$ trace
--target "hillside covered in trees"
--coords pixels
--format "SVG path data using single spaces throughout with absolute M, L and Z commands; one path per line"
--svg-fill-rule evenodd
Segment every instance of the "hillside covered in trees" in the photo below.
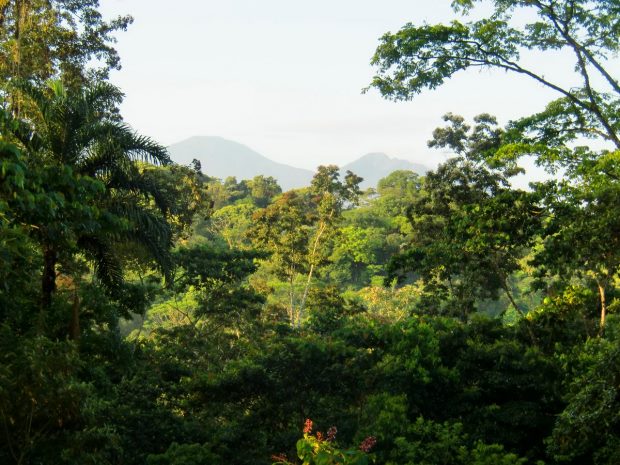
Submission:
M 113 37 L 131 23 L 131 17 L 103 20 L 96 0 L 0 0 L 0 464 L 187 465 L 207 464 L 550 465 L 614 465 L 620 463 L 620 137 L 620 85 L 614 73 L 620 42 L 620 5 L 612 0 L 493 0 L 482 11 L 477 0 L 454 0 L 454 22 L 406 26 L 382 37 L 372 61 L 376 74 L 369 86 L 390 100 L 411 100 L 424 90 L 437 88 L 459 71 L 479 67 L 516 73 L 556 92 L 556 99 L 542 104 L 539 112 L 501 126 L 493 115 L 482 114 L 469 121 L 455 107 L 430 137 L 429 146 L 454 153 L 449 160 L 424 175 L 401 169 L 383 178 L 375 189 L 360 189 L 361 177 L 332 165 L 318 167 L 309 187 L 284 192 L 273 177 L 259 175 L 250 180 L 218 179 L 196 161 L 186 165 L 173 164 L 165 147 L 127 126 L 119 109 L 124 94 L 109 82 L 109 73 L 120 65 Z M 571 55 L 576 85 L 553 81 L 521 59 L 521 54 Z M 524 190 L 512 186 L 525 156 L 555 175 Z

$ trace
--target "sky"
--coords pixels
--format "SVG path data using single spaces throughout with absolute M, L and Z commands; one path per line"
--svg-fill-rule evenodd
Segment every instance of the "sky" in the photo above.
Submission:
M 219 136 L 242 143 L 273 160 L 302 168 L 313 169 L 322 164 L 344 165 L 371 151 L 434 166 L 449 155 L 426 148 L 433 129 L 442 125 L 441 116 L 450 111 L 470 118 L 482 112 L 495 114 L 502 123 L 540 110 L 556 95 L 526 78 L 495 71 L 469 71 L 459 74 L 438 89 L 424 92 L 413 101 L 396 103 L 382 99 L 377 91 L 361 92 L 369 83 L 374 73 L 370 60 L 383 33 L 396 31 L 409 21 L 415 24 L 445 22 L 457 18 L 450 8 L 450 0 L 175 0 L 100 0 L 100 10 L 106 18 L 128 13 L 136 19 L 127 32 L 117 34 L 122 70 L 113 72 L 112 80 L 126 95 L 121 111 L 126 121 L 140 133 L 168 145 L 192 136 Z M 547 58 L 525 57 L 549 74 L 559 73 L 566 63 Z

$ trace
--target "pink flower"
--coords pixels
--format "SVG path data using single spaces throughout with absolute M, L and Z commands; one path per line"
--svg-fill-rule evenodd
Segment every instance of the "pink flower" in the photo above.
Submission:
M 328 429 L 327 434 L 327 441 L 331 442 L 334 441 L 337 433 L 337 428 L 334 426 L 332 426 Z
M 374 436 L 370 436 L 366 438 L 365 438 L 359 447 L 361 451 L 368 453 L 375 446 L 376 442 L 377 442 L 375 437 Z

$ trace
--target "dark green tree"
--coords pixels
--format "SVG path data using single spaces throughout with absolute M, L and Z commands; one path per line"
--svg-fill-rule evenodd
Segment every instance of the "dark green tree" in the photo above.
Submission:
M 420 193 L 410 206 L 408 213 L 412 227 L 411 240 L 407 251 L 394 259 L 391 266 L 392 272 L 400 270 L 401 279 L 407 276 L 404 272 L 415 272 L 421 277 L 433 306 L 439 306 L 438 296 L 453 301 L 463 318 L 473 310 L 477 301 L 490 298 L 496 299 L 498 290 L 504 292 L 513 308 L 519 313 L 523 314 L 513 295 L 509 281 L 512 274 L 520 268 L 520 260 L 534 243 L 542 220 L 537 194 L 511 189 L 509 179 L 518 169 L 501 165 L 496 170 L 486 162 L 501 145 L 502 131 L 497 128 L 493 117 L 486 115 L 476 116 L 474 128 L 467 125 L 462 117 L 449 114 L 444 118 L 451 125 L 436 130 L 428 146 L 452 149 L 458 156 L 443 164 L 436 170 L 427 174 L 422 183 Z
M 620 228 L 618 207 L 620 203 L 620 184 L 601 169 L 594 168 L 587 176 L 581 177 L 580 182 L 551 182 L 537 186 L 543 195 L 550 214 L 542 234 L 544 247 L 538 250 L 532 261 L 539 279 L 537 285 L 542 288 L 549 287 L 558 281 L 565 286 L 570 285 L 572 279 L 580 279 L 582 283 L 589 287 L 592 282 L 599 297 L 599 323 L 600 333 L 604 331 L 608 307 L 617 305 L 617 299 L 608 302 L 608 293 L 615 288 L 614 281 L 620 273 Z
M 50 307 L 57 284 L 59 260 L 70 269 L 70 262 L 79 250 L 94 264 L 95 271 L 101 283 L 111 289 L 119 286 L 122 279 L 122 258 L 116 245 L 126 243 L 138 244 L 165 270 L 169 265 L 170 228 L 161 212 L 167 211 L 167 205 L 157 186 L 144 177 L 137 164 L 139 160 L 162 164 L 170 163 L 166 150 L 152 140 L 138 135 L 109 112 L 119 103 L 122 93 L 105 82 L 77 91 L 65 88 L 59 81 L 53 81 L 45 88 L 40 90 L 29 86 L 24 87 L 30 98 L 34 136 L 18 133 L 13 134 L 24 150 L 29 168 L 44 167 L 49 185 L 54 187 L 59 197 L 57 212 L 51 212 L 51 218 L 33 218 L 37 227 L 33 231 L 42 250 L 43 264 L 41 291 L 42 310 Z M 79 198 L 84 193 L 76 189 L 76 185 L 92 184 L 90 197 Z M 156 210 L 147 206 L 151 199 L 157 206 Z
M 620 346 L 618 338 L 618 322 L 610 320 L 609 330 L 606 339 L 598 338 L 589 339 L 584 346 L 577 348 L 572 356 L 567 359 L 569 369 L 566 380 L 568 387 L 566 394 L 568 404 L 558 417 L 552 434 L 548 441 L 548 450 L 554 459 L 562 463 L 609 465 L 616 463 L 620 457 L 620 419 L 618 415 L 618 386 L 620 386 Z

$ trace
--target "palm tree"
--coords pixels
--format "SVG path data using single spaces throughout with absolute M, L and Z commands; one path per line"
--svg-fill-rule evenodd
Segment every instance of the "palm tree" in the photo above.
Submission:
M 100 82 L 76 91 L 67 90 L 60 81 L 50 81 L 43 90 L 22 83 L 19 88 L 28 98 L 28 120 L 33 129 L 33 134 L 19 137 L 33 169 L 45 169 L 57 175 L 50 182 L 61 197 L 61 204 L 68 213 L 45 224 L 38 225 L 37 235 L 41 243 L 44 261 L 41 285 L 41 309 L 43 314 L 51 306 L 53 293 L 56 289 L 57 267 L 61 254 L 72 256 L 79 251 L 93 263 L 96 276 L 111 291 L 122 283 L 122 261 L 116 250 L 119 244 L 128 243 L 141 246 L 165 273 L 169 266 L 168 250 L 171 244 L 170 228 L 165 218 L 167 207 L 164 197 L 153 183 L 143 176 L 139 168 L 139 162 L 167 165 L 171 163 L 166 149 L 150 139 L 136 134 L 119 117 L 117 107 L 123 97 L 119 89 L 106 82 Z M 86 203 L 84 211 L 80 210 L 78 193 L 85 191 L 82 201 Z M 68 176 L 69 182 L 59 182 L 58 177 Z

